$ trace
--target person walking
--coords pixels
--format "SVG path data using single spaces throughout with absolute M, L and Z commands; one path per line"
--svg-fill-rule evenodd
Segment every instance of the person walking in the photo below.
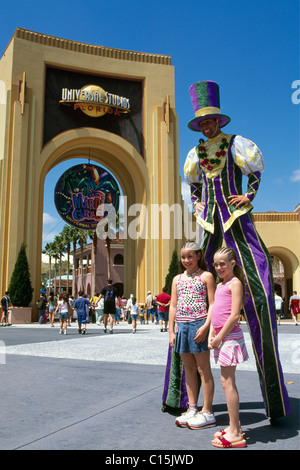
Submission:
M 53 291 L 52 291 L 49 296 L 48 299 L 48 311 L 49 319 L 51 327 L 54 327 L 55 313 L 57 305 L 57 297 L 55 296 Z
M 8 321 L 8 311 L 10 306 L 12 305 L 11 302 L 9 295 L 9 291 L 6 291 L 4 296 L 1 299 L 2 317 L 1 322 L 1 326 L 10 326 L 10 325 Z
M 96 324 L 100 326 L 103 319 L 104 307 L 104 300 L 105 299 L 101 298 L 98 303 L 99 294 L 97 299 L 95 302 L 95 308 L 96 320 Z
M 108 279 L 107 286 L 103 288 L 97 301 L 97 304 L 103 296 L 104 300 L 104 311 L 103 315 L 104 333 L 108 332 L 107 331 L 107 324 L 109 318 L 110 326 L 110 332 L 112 335 L 113 331 L 114 321 L 114 317 L 116 313 L 116 297 L 120 303 L 121 301 L 117 287 L 112 285 L 112 279 Z
M 298 295 L 297 296 L 297 291 L 293 291 L 293 295 L 290 297 L 289 302 L 289 310 L 291 310 L 292 316 L 294 320 L 294 325 L 297 326 L 298 324 L 297 319 L 297 315 L 298 315 L 300 311 L 299 302 L 300 304 L 300 299 Z
M 132 332 L 135 333 L 136 333 L 137 320 L 139 312 L 140 311 L 139 306 L 135 297 L 132 297 L 131 312 L 132 328 Z
M 282 316 L 282 310 L 283 300 L 281 296 L 276 292 L 275 293 L 275 304 L 277 320 L 278 325 L 280 325 L 280 321 Z
M 69 316 L 69 311 L 70 307 L 69 303 L 68 298 L 66 295 L 62 295 L 60 299 L 57 304 L 56 311 L 55 309 L 55 314 L 59 314 L 60 323 L 60 327 L 59 334 L 63 334 L 66 335 L 67 333 L 67 328 Z
M 163 287 L 162 291 L 163 292 L 157 295 L 155 300 L 158 306 L 158 320 L 160 327 L 160 332 L 167 331 L 168 321 L 169 311 L 169 307 L 171 299 L 171 297 L 167 292 L 167 288 Z M 164 323 L 164 328 L 163 326 Z
M 78 333 L 83 335 L 86 334 L 86 327 L 87 321 L 88 315 L 87 317 L 87 312 L 90 305 L 90 300 L 86 297 L 84 297 L 84 295 L 83 291 L 79 291 L 78 294 L 79 297 L 74 301 L 73 308 L 77 311 Z
M 152 324 L 154 321 L 155 317 L 155 313 L 153 303 L 155 299 L 150 290 L 147 292 L 147 296 L 145 300 L 145 321 L 148 325 L 148 322 L 151 315 Z
M 44 293 L 40 293 L 40 296 L 37 302 L 37 305 L 39 313 L 39 324 L 41 324 L 45 323 L 45 318 L 47 302 L 46 296 Z

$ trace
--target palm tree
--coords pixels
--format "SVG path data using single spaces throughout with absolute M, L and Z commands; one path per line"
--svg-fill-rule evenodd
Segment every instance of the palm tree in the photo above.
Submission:
M 53 257 L 55 262 L 54 267 L 54 275 L 55 281 L 54 290 L 56 294 L 57 286 L 57 261 L 59 258 L 59 253 L 58 248 L 54 240 L 52 243 L 51 241 L 52 253 L 52 257 Z
M 83 280 L 83 248 L 84 244 L 86 244 L 88 236 L 88 231 L 79 229 L 78 232 L 78 240 L 80 245 L 81 251 L 81 290 L 85 290 L 83 288 L 84 285 Z
M 96 230 L 93 230 L 89 232 L 89 237 L 91 238 L 93 246 L 93 261 L 94 259 L 93 268 L 93 277 L 94 293 L 95 296 L 96 292 L 96 264 L 97 248 L 98 238 Z
M 65 245 L 62 234 L 55 236 L 54 240 L 54 244 L 56 245 L 58 251 L 59 257 L 59 291 L 61 294 L 61 280 L 62 274 L 61 270 L 62 266 L 62 258 L 63 254 L 65 251 Z
M 47 243 L 42 251 L 43 254 L 47 254 L 49 258 L 49 291 L 50 291 L 51 273 L 51 261 L 53 254 L 53 245 L 50 241 L 50 243 Z
M 72 240 L 73 246 L 73 272 L 74 286 L 74 290 L 73 294 L 75 298 L 77 295 L 77 287 L 76 276 L 75 257 L 76 248 L 77 242 L 79 239 L 79 229 L 76 228 L 72 226 L 70 226 L 70 232 Z
M 70 260 L 71 242 L 73 241 L 73 237 L 72 228 L 70 225 L 65 225 L 61 233 L 62 238 L 67 252 L 67 284 L 66 288 L 67 294 L 69 291 L 69 276 L 70 264 Z

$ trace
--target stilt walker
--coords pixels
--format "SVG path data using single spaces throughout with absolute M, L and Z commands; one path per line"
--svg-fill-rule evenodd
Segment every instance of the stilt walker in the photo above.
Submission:
M 250 213 L 253 207 L 251 203 L 257 192 L 264 166 L 261 152 L 253 142 L 240 136 L 224 134 L 220 129 L 230 122 L 230 118 L 222 114 L 220 110 L 219 88 L 216 82 L 202 81 L 194 84 L 189 88 L 195 115 L 188 125 L 191 130 L 202 133 L 207 140 L 200 139 L 199 144 L 188 153 L 184 168 L 185 177 L 191 188 L 191 198 L 196 211 L 197 222 L 204 230 L 201 246 L 210 270 L 212 268 L 213 256 L 224 240 L 226 245 L 234 249 L 244 270 L 248 287 L 248 298 L 243 308 L 250 332 L 266 413 L 272 425 L 276 418 L 288 415 L 290 411 L 289 400 L 284 381 L 278 350 L 276 319 L 271 260 L 267 249 L 254 227 Z M 249 178 L 246 194 L 242 192 L 242 179 L 243 175 Z

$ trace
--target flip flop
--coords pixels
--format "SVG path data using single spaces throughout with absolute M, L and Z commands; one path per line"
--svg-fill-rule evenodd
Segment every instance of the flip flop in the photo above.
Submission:
M 222 436 L 217 437 L 213 442 L 212 440 L 212 444 L 214 447 L 223 448 L 243 448 L 247 447 L 247 444 L 245 439 L 237 441 L 231 442 L 230 442 L 224 438 L 223 434 Z

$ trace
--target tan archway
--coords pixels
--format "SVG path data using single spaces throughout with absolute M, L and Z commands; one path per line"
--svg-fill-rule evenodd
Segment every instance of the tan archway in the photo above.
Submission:
M 294 289 L 300 292 L 300 246 L 299 242 L 300 238 L 299 207 L 293 212 L 279 213 L 275 212 L 259 213 L 253 213 L 255 224 L 258 231 L 269 251 L 270 255 L 274 256 L 280 260 L 284 269 L 284 291 L 286 301 L 288 301 Z M 288 316 L 288 302 L 285 303 L 285 316 Z
M 127 200 L 128 207 L 138 203 L 146 206 L 148 198 L 148 171 L 144 161 L 134 147 L 117 136 L 101 130 L 88 128 L 69 131 L 56 137 L 41 151 L 41 174 L 39 192 L 38 227 L 42 227 L 44 183 L 47 173 L 55 166 L 63 161 L 76 157 L 89 158 L 103 165 L 115 175 Z M 144 265 L 146 245 L 146 240 L 132 240 L 128 236 L 124 245 L 125 264 L 125 284 L 127 289 L 134 292 L 140 289 L 142 293 L 146 288 L 143 282 L 139 287 L 136 282 L 139 278 L 137 270 L 144 271 Z M 42 234 L 39 230 L 38 244 L 41 250 L 41 240 Z M 37 259 L 37 277 L 39 277 L 40 267 L 39 259 Z
M 274 256 L 280 260 L 283 266 L 284 270 L 284 296 L 286 300 L 284 307 L 285 308 L 284 312 L 286 317 L 288 314 L 288 301 L 291 295 L 294 288 L 293 285 L 293 277 L 295 273 L 299 267 L 299 261 L 294 253 L 288 249 L 282 246 L 270 246 L 269 249 L 270 255 Z
M 0 62 L 0 77 L 2 88 L 0 139 L 0 217 L 2 224 L 0 235 L 0 289 L 3 293 L 8 286 L 21 243 L 25 242 L 34 292 L 32 306 L 36 302 L 40 286 L 44 184 L 47 173 L 58 164 L 72 158 L 81 157 L 99 162 L 114 174 L 127 198 L 127 207 L 139 205 L 150 215 L 152 207 L 165 205 L 169 208 L 182 205 L 178 150 L 178 118 L 175 107 L 175 90 L 174 69 L 169 56 L 139 53 L 84 44 L 17 28 Z M 136 293 L 140 301 L 144 301 L 148 290 L 157 293 L 161 291 L 174 248 L 178 251 L 181 241 L 175 234 L 175 226 L 171 229 L 169 237 L 163 237 L 162 221 L 162 212 L 157 225 L 148 217 L 149 237 L 127 238 L 125 245 L 125 290 Z M 105 89 L 109 95 L 130 100 L 130 113 L 123 120 L 121 114 L 111 121 L 108 114 L 102 121 L 95 117 L 87 119 L 80 110 L 61 104 L 63 90 L 79 90 L 94 82 L 100 88 L 105 83 Z M 139 214 L 134 213 L 128 214 L 128 224 Z M 49 83 L 56 84 L 58 75 L 61 80 L 54 88 L 48 87 Z M 156 230 L 152 237 L 151 224 Z

